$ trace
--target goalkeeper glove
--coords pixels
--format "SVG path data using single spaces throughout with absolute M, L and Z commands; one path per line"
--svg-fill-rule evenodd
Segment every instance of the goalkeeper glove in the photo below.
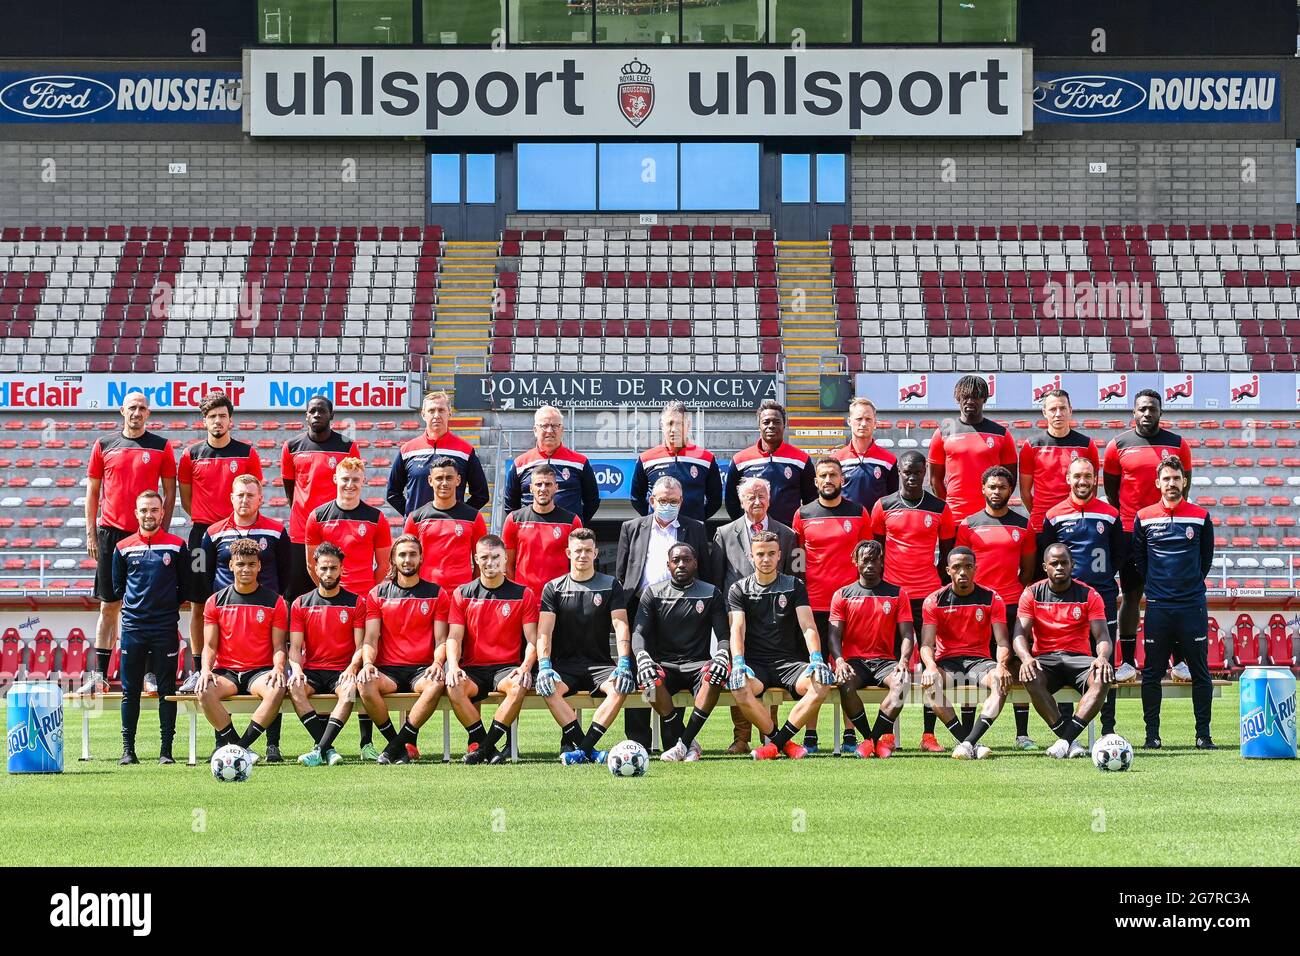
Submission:
M 731 659 L 729 650 L 721 647 L 715 654 L 705 669 L 705 677 L 709 684 L 716 686 L 723 686 L 727 682 L 731 668 Z
M 626 695 L 632 694 L 636 689 L 636 678 L 632 668 L 632 660 L 630 656 L 620 656 L 617 665 L 612 675 L 615 683 L 615 690 L 619 693 Z
M 637 684 L 643 689 L 654 685 L 659 680 L 659 668 L 650 656 L 644 651 L 639 651 L 636 656 L 637 670 Z
M 834 675 L 824 661 L 823 656 L 820 652 L 812 652 L 810 656 L 810 662 L 804 673 L 804 677 L 810 677 L 815 683 L 823 685 L 830 685 L 834 683 Z
M 732 661 L 731 675 L 727 685 L 729 690 L 736 691 L 745 687 L 748 679 L 755 677 L 753 670 L 746 665 L 743 655 L 736 655 Z
M 552 667 L 550 658 L 542 658 L 539 662 L 539 668 L 536 679 L 535 687 L 539 696 L 548 697 L 554 694 L 556 690 L 556 684 L 561 676 Z

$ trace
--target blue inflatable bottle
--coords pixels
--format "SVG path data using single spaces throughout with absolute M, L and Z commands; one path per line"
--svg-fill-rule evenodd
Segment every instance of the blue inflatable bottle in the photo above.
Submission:
M 1296 678 L 1287 667 L 1248 667 L 1242 674 L 1239 682 L 1241 737 L 1241 756 L 1251 758 L 1294 759 L 1297 755 L 1296 718 Z
M 63 711 L 61 686 L 54 682 L 17 682 L 12 685 L 6 698 L 7 712 L 7 764 L 9 773 L 61 773 L 63 769 Z

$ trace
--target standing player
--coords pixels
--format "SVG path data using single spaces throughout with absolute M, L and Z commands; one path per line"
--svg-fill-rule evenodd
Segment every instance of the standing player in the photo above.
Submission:
M 847 421 L 851 437 L 846 445 L 830 453 L 841 462 L 844 475 L 843 493 L 846 498 L 861 505 L 869 515 L 877 500 L 898 490 L 898 477 L 897 460 L 893 453 L 877 445 L 874 439 L 876 420 L 876 407 L 870 399 L 858 397 L 850 403 Z
M 1117 571 L 1124 563 L 1125 536 L 1116 509 L 1096 496 L 1097 483 L 1096 468 L 1090 460 L 1081 457 L 1070 463 L 1067 478 L 1071 495 L 1047 512 L 1042 530 L 1038 536 L 1038 552 L 1045 557 L 1048 547 L 1060 542 L 1070 550 L 1073 566 L 1073 577 L 1094 589 L 1102 599 L 1108 625 L 1108 644 L 1113 662 L 1117 632 Z M 1102 735 L 1114 733 L 1116 693 L 1110 690 L 1101 709 Z M 1112 676 L 1113 681 L 1130 680 L 1136 676 L 1136 668 L 1125 660 Z
M 738 494 L 739 483 L 747 478 L 761 477 L 768 481 L 770 488 L 769 512 L 774 519 L 786 525 L 792 524 L 795 513 L 802 504 L 812 501 L 816 496 L 814 464 L 807 453 L 783 441 L 787 420 L 785 407 L 771 399 L 764 399 L 757 411 L 759 437 L 755 445 L 743 449 L 734 455 L 724 484 L 724 500 L 728 514 L 733 521 L 744 513 Z
M 815 470 L 818 499 L 801 507 L 795 514 L 793 528 L 804 557 L 807 594 L 818 633 L 820 646 L 829 647 L 829 619 L 832 600 L 836 591 L 856 578 L 853 556 L 857 544 L 872 538 L 870 514 L 858 503 L 846 500 L 841 494 L 844 478 L 839 459 L 827 456 L 817 459 Z M 815 711 L 807 722 L 803 748 L 809 753 L 819 752 Z M 858 745 L 851 725 L 845 729 L 840 753 L 853 753 Z
M 707 450 L 690 442 L 686 406 L 677 400 L 666 404 L 661 414 L 662 444 L 641 453 L 635 465 L 631 481 L 631 501 L 634 511 L 643 516 L 649 515 L 652 507 L 648 494 L 660 477 L 674 477 L 681 484 L 683 497 L 681 515 L 704 522 L 717 511 L 722 499 L 722 482 L 719 467 L 713 455 Z
M 163 499 L 162 529 L 169 530 L 176 497 L 176 460 L 170 441 L 146 430 L 150 410 L 147 397 L 137 390 L 126 394 L 120 412 L 124 422 L 122 433 L 95 441 L 89 461 L 85 514 L 88 556 L 97 562 L 94 595 L 101 601 L 95 636 L 96 665 L 76 694 L 106 693 L 108 686 L 106 681 L 113 645 L 117 642 L 121 605 L 114 595 L 112 562 L 117 543 L 139 530 L 135 511 L 138 494 L 162 487 Z
M 453 458 L 443 457 L 424 464 L 433 498 L 407 514 L 403 533 L 416 536 L 420 541 L 424 557 L 419 576 L 444 588 L 451 588 L 470 581 L 475 575 L 473 556 L 475 543 L 487 533 L 486 524 L 480 512 L 468 504 L 456 501 L 462 479 Z
M 1091 462 L 1095 470 L 1100 468 L 1100 458 L 1096 444 L 1092 439 L 1071 427 L 1072 408 L 1069 395 L 1064 389 L 1055 389 L 1047 393 L 1042 404 L 1042 413 L 1048 427 L 1045 432 L 1037 432 L 1022 443 L 1019 460 L 1020 494 L 1023 505 L 1029 513 L 1031 529 L 1036 533 L 1042 530 L 1045 516 L 1050 509 L 1069 495 L 1067 472 L 1072 462 L 1081 457 Z
M 1123 528 L 1126 533 L 1124 551 L 1128 559 L 1119 566 L 1120 589 L 1123 597 L 1119 611 L 1119 641 L 1121 662 L 1127 664 L 1135 660 L 1136 638 L 1140 620 L 1140 606 L 1145 583 L 1138 570 L 1132 537 L 1135 516 L 1143 509 L 1160 501 L 1156 469 L 1167 456 L 1176 456 L 1181 464 L 1189 486 L 1191 479 L 1191 450 L 1184 438 L 1161 427 L 1162 401 L 1158 391 L 1144 388 L 1135 395 L 1134 428 L 1117 436 L 1108 443 L 1103 458 L 1103 479 L 1106 498 L 1118 509 Z M 1187 663 L 1178 663 L 1173 673 L 1181 679 L 1190 679 Z M 1128 676 L 1122 665 L 1117 680 Z
M 402 444 L 392 462 L 385 498 L 398 514 L 408 516 L 431 500 L 429 474 L 432 462 L 451 459 L 460 479 L 455 490 L 455 502 L 467 504 L 474 511 L 480 511 L 488 502 L 489 490 L 485 472 L 473 446 L 449 431 L 451 415 L 450 397 L 444 390 L 425 394 L 421 407 L 421 416 L 427 428 L 423 434 Z
M 975 553 L 978 570 L 977 583 L 998 593 L 1007 611 L 1007 634 L 1012 633 L 1021 592 L 1033 580 L 1036 551 L 1036 539 L 1025 516 L 1008 508 L 1013 482 L 1010 472 L 1002 466 L 992 466 L 982 475 L 982 490 L 985 506 L 983 510 L 968 516 L 957 525 L 956 544 L 970 548 Z M 1013 708 L 1016 731 L 1016 749 L 1035 750 L 1036 744 L 1028 735 L 1029 704 L 1015 704 Z M 975 707 L 962 706 L 963 723 L 968 733 L 974 720 Z M 996 649 L 990 645 L 990 656 L 995 655 Z
M 1112 675 L 1105 608 L 1097 591 L 1072 578 L 1073 564 L 1068 547 L 1058 542 L 1049 547 L 1043 564 L 1048 577 L 1025 590 L 1019 600 L 1013 646 L 1020 663 L 1019 674 L 1038 712 L 1059 739 L 1045 751 L 1054 758 L 1087 756 L 1088 750 L 1075 742 L 1100 708 Z M 1052 695 L 1066 685 L 1073 685 L 1082 696 L 1076 713 L 1063 715 Z
M 360 453 L 356 444 L 333 430 L 334 406 L 328 398 L 317 396 L 309 400 L 306 410 L 306 432 L 284 443 L 281 459 L 281 473 L 284 490 L 290 501 L 289 538 L 295 546 L 291 549 L 292 571 L 286 593 L 290 600 L 312 589 L 313 583 L 308 566 L 308 554 L 305 548 L 307 523 L 311 512 L 336 496 L 334 477 L 337 464 L 345 458 L 359 459 Z
M 531 469 L 530 478 L 532 502 L 509 514 L 504 523 L 501 537 L 505 544 L 507 560 L 505 573 L 507 577 L 525 586 L 538 598 L 547 582 L 566 573 L 570 564 L 566 552 L 569 532 L 583 526 L 578 516 L 556 504 L 557 485 L 555 469 L 544 463 Z
M 469 746 L 463 762 L 470 764 L 500 764 L 507 761 L 496 746 L 508 733 L 533 682 L 532 672 L 537 660 L 535 643 L 539 609 L 538 599 L 532 591 L 505 577 L 506 554 L 503 541 L 497 535 L 487 535 L 476 544 L 477 579 L 450 591 L 445 676 L 447 692 L 457 717 L 468 732 Z M 488 730 L 483 727 L 479 703 L 495 690 L 504 695 Z
M 295 599 L 289 610 L 289 661 L 292 672 L 288 679 L 288 691 L 298 715 L 314 741 L 313 750 L 299 756 L 298 762 L 306 766 L 335 765 L 344 759 L 332 746 L 352 711 L 356 696 L 356 678 L 361 665 L 360 649 L 364 608 L 358 609 L 359 597 L 341 588 L 340 583 L 344 554 L 336 545 L 326 542 L 317 547 L 313 559 L 317 588 Z M 310 699 L 316 694 L 336 694 L 338 699 L 328 719 L 317 713 Z
M 992 750 L 979 742 L 1001 711 L 1013 676 L 1009 668 L 1011 649 L 1006 627 L 1006 610 L 996 592 L 976 584 L 976 560 L 972 549 L 956 546 L 948 555 L 948 574 L 952 583 L 927 597 L 924 601 L 921 652 L 925 667 L 921 680 L 931 706 L 959 742 L 951 755 L 957 759 L 986 759 Z M 949 678 L 962 685 L 982 685 L 990 692 L 970 732 L 965 729 L 946 699 L 945 684 Z M 990 659 L 989 648 L 996 645 L 996 659 Z
M 577 527 L 568 536 L 569 573 L 547 583 L 542 590 L 537 636 L 539 664 L 536 689 L 561 727 L 566 749 L 559 754 L 562 764 L 603 763 L 608 753 L 595 749 L 628 697 L 636 689 L 624 591 L 615 577 L 595 571 L 597 548 L 594 531 Z M 585 734 L 573 708 L 563 698 L 577 691 L 603 697 Z M 609 643 L 611 630 L 618 650 L 617 666 L 612 666 Z
M 751 547 L 756 573 L 732 585 L 727 600 L 732 652 L 732 672 L 729 686 L 742 710 L 768 741 L 751 753 L 754 760 L 771 760 L 782 754 L 792 759 L 803 759 L 808 751 L 792 741 L 798 730 L 814 718 L 834 683 L 833 674 L 825 664 L 805 586 L 796 576 L 779 574 L 780 555 L 776 534 L 762 531 L 754 536 Z M 757 697 L 772 687 L 780 687 L 797 701 L 786 722 L 778 729 L 767 708 L 758 702 Z
M 205 605 L 205 644 L 197 690 L 201 707 L 217 735 L 218 745 L 235 744 L 249 749 L 278 714 L 285 692 L 287 610 L 283 597 L 257 584 L 260 555 L 256 542 L 241 539 L 231 546 L 231 567 L 235 583 L 209 597 Z M 221 701 L 240 694 L 250 694 L 261 699 L 242 737 L 234 731 L 231 716 Z
M 393 544 L 393 561 L 384 581 L 374 587 L 365 598 L 365 636 L 361 649 L 362 663 L 357 680 L 364 708 L 387 741 L 384 751 L 373 755 L 379 764 L 405 764 L 419 757 L 417 746 L 418 730 L 435 711 L 445 687 L 444 678 L 445 644 L 447 632 L 447 596 L 437 585 L 419 578 L 422 555 L 418 538 L 403 534 Z M 414 693 L 419 695 L 400 730 L 393 730 L 384 696 L 396 693 Z M 363 747 L 362 758 L 368 758 L 375 751 L 368 741 Z
M 910 682 L 910 660 L 915 641 L 910 601 L 906 591 L 882 580 L 884 550 L 877 540 L 858 543 L 854 553 L 859 579 L 839 589 L 833 598 L 830 616 L 829 649 L 836 666 L 836 680 L 845 717 L 864 737 L 854 750 L 861 758 L 889 758 L 896 747 L 893 727 L 904 704 L 904 695 Z M 878 710 L 874 724 L 869 724 L 858 690 L 867 686 L 888 688 L 888 694 Z
M 121 605 L 121 656 L 122 693 L 121 710 L 123 749 L 120 765 L 139 764 L 135 746 L 143 678 L 149 668 L 158 677 L 160 740 L 159 764 L 173 764 L 172 750 L 177 704 L 166 699 L 174 692 L 178 649 L 177 634 L 180 606 L 187 587 L 190 570 L 182 539 L 162 529 L 163 499 L 156 491 L 146 490 L 137 497 L 136 515 L 139 531 L 117 542 L 113 556 L 113 593 Z
M 218 388 L 207 393 L 199 408 L 207 435 L 206 440 L 191 445 L 180 456 L 177 475 L 181 506 L 193 521 L 188 541 L 191 567 L 197 572 L 190 577 L 191 592 L 184 597 L 191 602 L 190 643 L 194 665 L 191 676 L 197 671 L 203 645 L 203 603 L 211 592 L 204 586 L 215 569 L 210 565 L 199 565 L 199 560 L 204 558 L 203 539 L 208 526 L 229 517 L 233 482 L 240 476 L 251 476 L 261 480 L 263 475 L 260 459 L 254 447 L 232 438 L 234 406 L 227 394 Z
M 935 495 L 945 500 L 951 509 L 955 520 L 959 521 L 982 508 L 981 477 L 990 466 L 1003 465 L 1010 471 L 1014 488 L 1018 458 L 1014 439 L 1005 427 L 984 417 L 983 410 L 990 394 L 987 382 L 980 376 L 966 375 L 959 379 L 953 389 L 959 412 L 958 420 L 947 419 L 935 433 L 930 443 L 931 487 Z
M 580 516 L 584 523 L 590 523 L 600 506 L 599 489 L 592 466 L 585 456 L 563 445 L 563 418 L 560 410 L 547 404 L 535 412 L 533 429 L 536 445 L 517 457 L 507 465 L 504 507 L 508 514 L 531 502 L 531 471 L 543 463 L 554 468 L 557 484 L 554 500 L 557 506 Z
M 722 595 L 713 585 L 698 578 L 698 558 L 692 545 L 680 543 L 670 546 L 667 557 L 670 577 L 643 589 L 637 605 L 637 615 L 631 643 L 637 666 L 637 683 L 644 691 L 653 688 L 652 707 L 660 715 L 663 750 L 659 759 L 671 762 L 696 762 L 703 752 L 696 738 L 713 709 L 731 670 L 731 660 Z M 694 696 L 690 721 L 683 729 L 680 712 L 674 707 L 673 694 L 689 690 Z
M 1144 584 L 1147 608 L 1144 632 L 1145 662 L 1142 674 L 1142 697 L 1147 748 L 1161 747 L 1159 732 L 1163 680 L 1170 652 L 1176 647 L 1180 649 L 1191 678 L 1197 749 L 1217 749 L 1211 737 L 1210 726 L 1213 687 L 1207 659 L 1208 616 L 1205 579 L 1211 571 L 1214 551 L 1214 526 L 1208 511 L 1185 500 L 1188 478 L 1180 459 L 1172 455 L 1159 464 L 1156 475 L 1161 501 L 1137 511 L 1133 529 L 1134 567 Z
M 877 501 L 872 513 L 872 532 L 884 549 L 885 580 L 907 591 L 910 601 L 913 622 L 921 621 L 923 596 L 938 590 L 942 583 L 939 568 L 947 568 L 947 554 L 953 546 L 956 530 L 951 510 L 945 502 L 923 490 L 926 466 L 924 455 L 910 449 L 899 458 L 900 490 Z M 946 749 L 934 736 L 935 715 L 927 705 L 923 717 L 922 750 L 941 753 Z

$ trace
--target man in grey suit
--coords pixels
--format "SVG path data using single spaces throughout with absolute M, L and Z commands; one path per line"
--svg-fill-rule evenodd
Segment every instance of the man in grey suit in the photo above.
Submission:
M 791 528 L 767 515 L 770 504 L 770 484 L 765 478 L 754 477 L 742 480 L 738 487 L 738 496 L 743 512 L 739 518 L 718 528 L 713 539 L 713 566 L 723 594 L 729 594 L 731 585 L 755 572 L 750 550 L 751 539 L 755 530 L 773 532 L 777 535 L 781 558 L 779 574 L 796 574 L 798 539 Z M 729 754 L 748 754 L 751 748 L 752 726 L 739 707 L 732 706 L 731 713 L 734 730 L 733 743 L 726 749 Z M 804 569 L 800 564 L 798 571 L 801 577 Z
M 626 594 L 629 619 L 634 621 L 640 592 L 648 586 L 669 578 L 668 552 L 672 545 L 681 542 L 691 545 L 699 557 L 699 579 L 713 584 L 705 524 L 680 515 L 683 493 L 680 481 L 667 475 L 656 480 L 651 493 L 652 514 L 627 521 L 621 526 L 616 561 L 616 574 Z M 651 741 L 649 710 L 642 708 L 625 709 L 624 723 L 626 735 L 649 749 Z

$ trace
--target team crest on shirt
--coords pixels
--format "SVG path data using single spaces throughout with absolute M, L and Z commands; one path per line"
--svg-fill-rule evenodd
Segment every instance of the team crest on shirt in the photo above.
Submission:
M 266 617 L 265 612 L 259 609 L 256 613 L 256 620 L 259 624 L 264 622 Z
M 1020 542 L 1020 530 L 1012 530 L 1012 538 L 1013 542 Z
M 420 613 L 427 616 L 430 612 L 430 605 L 428 601 L 422 601 L 420 605 Z
M 852 533 L 852 525 L 850 520 L 846 519 L 843 523 L 843 526 L 845 533 Z
M 1079 453 L 1077 449 L 1071 449 L 1070 456 L 1071 460 L 1077 459 L 1079 457 Z
M 459 524 L 454 524 L 454 532 L 456 536 L 460 536 L 464 534 L 463 527 Z
M 228 467 L 230 472 L 233 474 L 237 472 L 238 468 L 238 465 L 237 461 L 232 459 L 229 463 Z
M 1072 609 L 1071 613 L 1074 620 L 1079 620 L 1082 614 L 1081 609 L 1077 604 Z
M 328 468 L 332 471 L 336 468 L 336 459 L 332 456 L 328 458 L 327 463 Z
M 976 608 L 975 615 L 977 621 L 982 622 L 984 618 L 984 612 L 983 608 Z
M 597 593 L 593 595 L 593 603 L 596 607 L 600 607 L 603 603 L 603 599 L 601 594 Z
M 990 437 L 986 437 L 986 443 L 988 448 L 992 449 L 995 445 L 995 441 L 993 437 L 989 436 Z
M 151 453 L 147 451 L 142 454 L 142 462 L 148 464 L 151 460 Z
M 561 471 L 561 475 L 562 479 L 566 481 L 570 479 L 570 470 L 564 467 Z
M 340 611 L 339 618 L 340 623 L 345 624 L 349 621 L 349 615 L 346 609 Z
M 1098 534 L 1105 534 L 1105 527 L 1103 522 L 1099 520 L 1096 526 Z
M 887 615 L 891 613 L 892 609 L 892 602 L 885 600 L 882 605 L 883 613 Z
M 501 613 L 504 618 L 508 618 L 511 613 L 511 609 L 512 605 L 508 603 L 503 603 L 501 607 Z
M 783 610 L 786 608 L 788 603 L 786 595 L 782 594 L 778 597 L 779 607 Z
M 933 522 L 932 516 L 930 514 L 926 514 L 924 521 L 925 521 L 925 526 L 928 528 L 932 526 Z
M 784 476 L 787 480 L 792 478 L 792 470 L 788 465 L 784 469 Z
M 705 607 L 704 602 L 701 600 L 697 600 L 695 607 L 697 613 L 703 614 Z
M 365 537 L 366 533 L 366 525 L 359 523 L 357 527 L 357 533 L 359 537 Z
M 873 470 L 874 477 L 878 480 L 882 477 L 882 470 L 879 466 L 875 466 Z
M 690 474 L 692 478 L 698 477 L 698 470 L 697 466 L 692 465 L 690 468 Z
M 1185 529 L 1185 536 L 1188 540 L 1192 540 L 1194 537 L 1194 530 L 1190 526 Z
M 558 525 L 553 527 L 552 534 L 553 534 L 553 538 L 558 539 L 561 535 L 561 530 Z
M 170 553 L 164 553 L 162 556 L 162 561 L 165 566 L 170 565 L 171 561 L 171 557 Z
M 257 539 L 258 546 L 260 551 L 265 551 L 268 545 L 267 539 L 263 538 Z

